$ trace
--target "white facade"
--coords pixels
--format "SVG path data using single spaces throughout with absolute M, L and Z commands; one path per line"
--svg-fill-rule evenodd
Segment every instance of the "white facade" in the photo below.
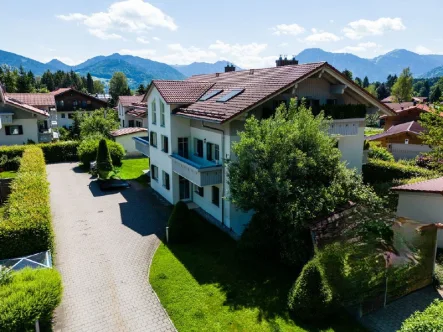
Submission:
M 138 132 L 136 133 L 123 135 L 121 136 L 114 137 L 115 142 L 119 143 L 124 147 L 126 156 L 140 156 L 141 154 L 136 148 L 134 142 L 134 137 L 144 137 L 148 135 L 147 132 Z
M 149 139 L 149 152 L 144 154 L 150 157 L 151 171 L 151 187 L 172 204 L 176 204 L 180 200 L 193 202 L 239 236 L 244 230 L 252 215 L 252 211 L 246 213 L 237 209 L 231 202 L 225 199 L 229 194 L 228 181 L 223 163 L 224 160 L 235 158 L 231 151 L 232 143 L 239 140 L 238 132 L 243 130 L 245 121 L 248 115 L 241 115 L 223 124 L 219 124 L 172 115 L 171 112 L 180 105 L 167 104 L 154 85 L 147 96 Z M 267 101 L 253 109 L 249 114 L 261 118 L 263 114 L 280 103 L 296 96 L 300 98 L 316 99 L 321 106 L 332 100 L 338 104 L 349 104 L 368 103 L 356 94 L 344 94 L 345 87 L 335 87 L 338 92 L 334 90 L 329 82 L 323 78 L 312 78 L 297 84 L 292 93 L 285 92 Z M 342 153 L 342 160 L 346 162 L 349 168 L 354 168 L 360 173 L 363 161 L 364 129 L 364 119 L 357 118 L 334 121 L 330 133 L 339 139 L 338 147 Z M 165 151 L 163 144 L 165 136 L 169 145 Z M 183 145 L 187 141 L 187 152 L 184 158 Z M 164 115 L 160 113 L 164 106 Z M 119 113 L 124 110 L 119 108 Z
M 137 127 L 144 128 L 148 128 L 148 121 L 147 117 L 143 117 L 143 118 L 131 115 L 126 113 L 130 108 L 142 109 L 142 108 L 138 106 L 126 107 L 123 106 L 119 100 L 119 102 L 117 108 L 119 120 L 120 120 L 120 128 Z
M 399 191 L 399 199 L 397 209 L 397 216 L 407 218 L 424 223 L 443 223 L 443 196 L 438 193 L 410 192 Z M 443 230 L 439 228 L 437 238 L 437 244 L 438 248 L 443 248 Z

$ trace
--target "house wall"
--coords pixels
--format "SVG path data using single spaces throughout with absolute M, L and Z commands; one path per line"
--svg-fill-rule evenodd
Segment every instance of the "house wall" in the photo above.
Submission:
M 403 159 L 413 159 L 422 153 L 426 153 L 431 151 L 431 149 L 428 145 L 416 144 L 411 144 L 391 143 L 393 144 L 388 144 L 388 149 L 393 155 L 396 160 Z
M 134 123 L 139 120 L 142 124 L 141 128 L 142 127 L 145 128 L 148 128 L 148 117 L 140 118 L 136 117 L 126 114 L 126 112 L 132 107 L 123 107 L 121 103 L 119 101 L 117 108 L 119 118 L 120 122 L 120 128 L 128 128 L 129 126 L 129 120 L 134 120 Z
M 443 196 L 439 194 L 412 192 L 399 192 L 399 199 L 397 209 L 397 216 L 407 218 L 424 223 L 439 223 L 443 222 Z M 443 248 L 443 230 L 438 230 L 437 239 L 437 245 L 439 248 Z
M 137 133 L 131 134 L 116 137 L 113 139 L 118 143 L 122 144 L 125 150 L 126 156 L 139 156 L 143 155 L 135 148 L 135 143 L 133 139 L 135 137 L 143 137 L 148 136 L 148 132 L 141 132 Z
M 376 140 L 380 142 L 382 147 L 388 147 L 389 144 L 394 144 L 392 143 L 399 144 L 405 144 L 405 140 L 407 139 L 409 140 L 409 144 L 415 144 L 420 145 L 422 144 L 422 140 L 416 135 L 411 133 L 400 133 L 400 134 L 387 137 Z
M 342 155 L 341 160 L 346 162 L 348 168 L 353 168 L 360 172 L 361 172 L 363 160 L 364 131 L 365 127 L 363 122 L 358 129 L 358 136 L 343 136 L 339 138 L 338 147 Z
M 90 111 L 98 109 L 107 107 L 107 103 L 91 96 L 91 97 L 75 91 L 69 91 L 55 96 L 58 112 L 74 112 L 81 109 Z M 74 105 L 74 102 L 77 102 L 77 106 Z
M 401 113 L 396 116 L 389 116 L 385 118 L 385 122 L 384 129 L 385 131 L 391 127 L 391 126 L 409 122 L 412 121 L 416 121 L 420 119 L 420 114 L 424 112 L 423 110 L 415 109 L 409 111 L 405 111 Z
M 7 112 L 14 113 L 13 120 L 11 124 L 2 124 L 2 128 L 0 130 L 0 145 L 13 145 L 17 144 L 19 145 L 27 143 L 28 139 L 38 143 L 38 118 L 45 119 L 45 117 L 40 117 L 35 114 L 11 107 L 7 106 L 0 106 L 0 112 Z M 23 135 L 6 135 L 5 127 L 9 125 L 21 125 L 23 129 Z

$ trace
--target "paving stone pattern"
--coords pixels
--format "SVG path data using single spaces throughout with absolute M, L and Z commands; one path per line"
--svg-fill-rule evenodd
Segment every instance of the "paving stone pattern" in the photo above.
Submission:
M 174 327 L 148 282 L 148 268 L 153 255 L 159 243 L 159 237 L 163 235 L 167 218 L 170 212 L 170 207 L 160 202 L 150 189 L 137 186 L 118 192 L 102 193 L 89 174 L 79 171 L 75 164 L 64 163 L 47 166 L 49 180 L 51 185 L 51 205 L 56 236 L 55 265 L 62 275 L 64 287 L 64 294 L 62 302 L 55 314 L 54 332 L 109 331 L 175 331 Z

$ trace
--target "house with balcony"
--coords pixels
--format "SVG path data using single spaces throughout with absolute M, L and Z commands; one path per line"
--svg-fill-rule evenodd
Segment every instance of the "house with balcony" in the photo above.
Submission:
M 73 88 L 61 88 L 50 93 L 50 94 L 54 96 L 57 110 L 58 126 L 68 128 L 72 127 L 73 121 L 73 117 L 76 111 L 93 111 L 97 109 L 104 108 L 108 106 L 107 102 L 86 93 L 84 93 Z
M 225 165 L 227 160 L 234 158 L 232 144 L 239 140 L 239 134 L 244 128 L 246 119 L 251 116 L 262 118 L 270 117 L 280 103 L 288 103 L 291 98 L 304 99 L 314 112 L 324 109 L 334 118 L 329 133 L 338 138 L 338 147 L 342 153 L 342 157 L 349 167 L 361 171 L 363 160 L 364 132 L 366 112 L 379 112 L 390 115 L 395 114 L 392 110 L 352 82 L 327 63 L 323 62 L 298 65 L 296 60 L 278 59 L 277 67 L 239 71 L 229 69 L 222 73 L 193 76 L 184 81 L 153 81 L 143 99 L 149 109 L 148 120 L 149 137 L 134 137 L 136 148 L 142 153 L 150 158 L 151 187 L 172 204 L 182 201 L 188 202 L 221 226 L 228 229 L 236 235 L 240 235 L 249 221 L 252 214 L 241 211 L 225 197 L 229 194 L 228 176 Z
M 8 94 L 4 93 L 3 89 L 0 85 L 0 145 L 9 145 L 24 144 L 30 141 L 37 143 L 44 142 L 50 142 L 53 138 L 53 134 L 48 124 L 51 120 L 50 113 L 53 113 L 52 107 L 54 102 L 53 98 L 48 98 L 42 94 Z M 34 104 L 35 106 L 25 103 L 24 101 Z
M 143 101 L 144 95 L 140 95 L 138 96 L 120 96 L 118 102 L 117 106 L 118 114 L 120 121 L 120 128 L 147 128 L 148 124 L 147 123 L 147 105 Z

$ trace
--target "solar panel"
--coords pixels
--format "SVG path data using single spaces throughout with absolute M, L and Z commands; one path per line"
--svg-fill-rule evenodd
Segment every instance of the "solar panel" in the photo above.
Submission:
M 238 95 L 244 91 L 244 89 L 234 89 L 229 92 L 229 93 L 217 100 L 217 102 L 225 102 L 233 98 Z
M 217 95 L 223 91 L 222 89 L 216 89 L 208 92 L 199 99 L 201 101 L 205 101 Z

